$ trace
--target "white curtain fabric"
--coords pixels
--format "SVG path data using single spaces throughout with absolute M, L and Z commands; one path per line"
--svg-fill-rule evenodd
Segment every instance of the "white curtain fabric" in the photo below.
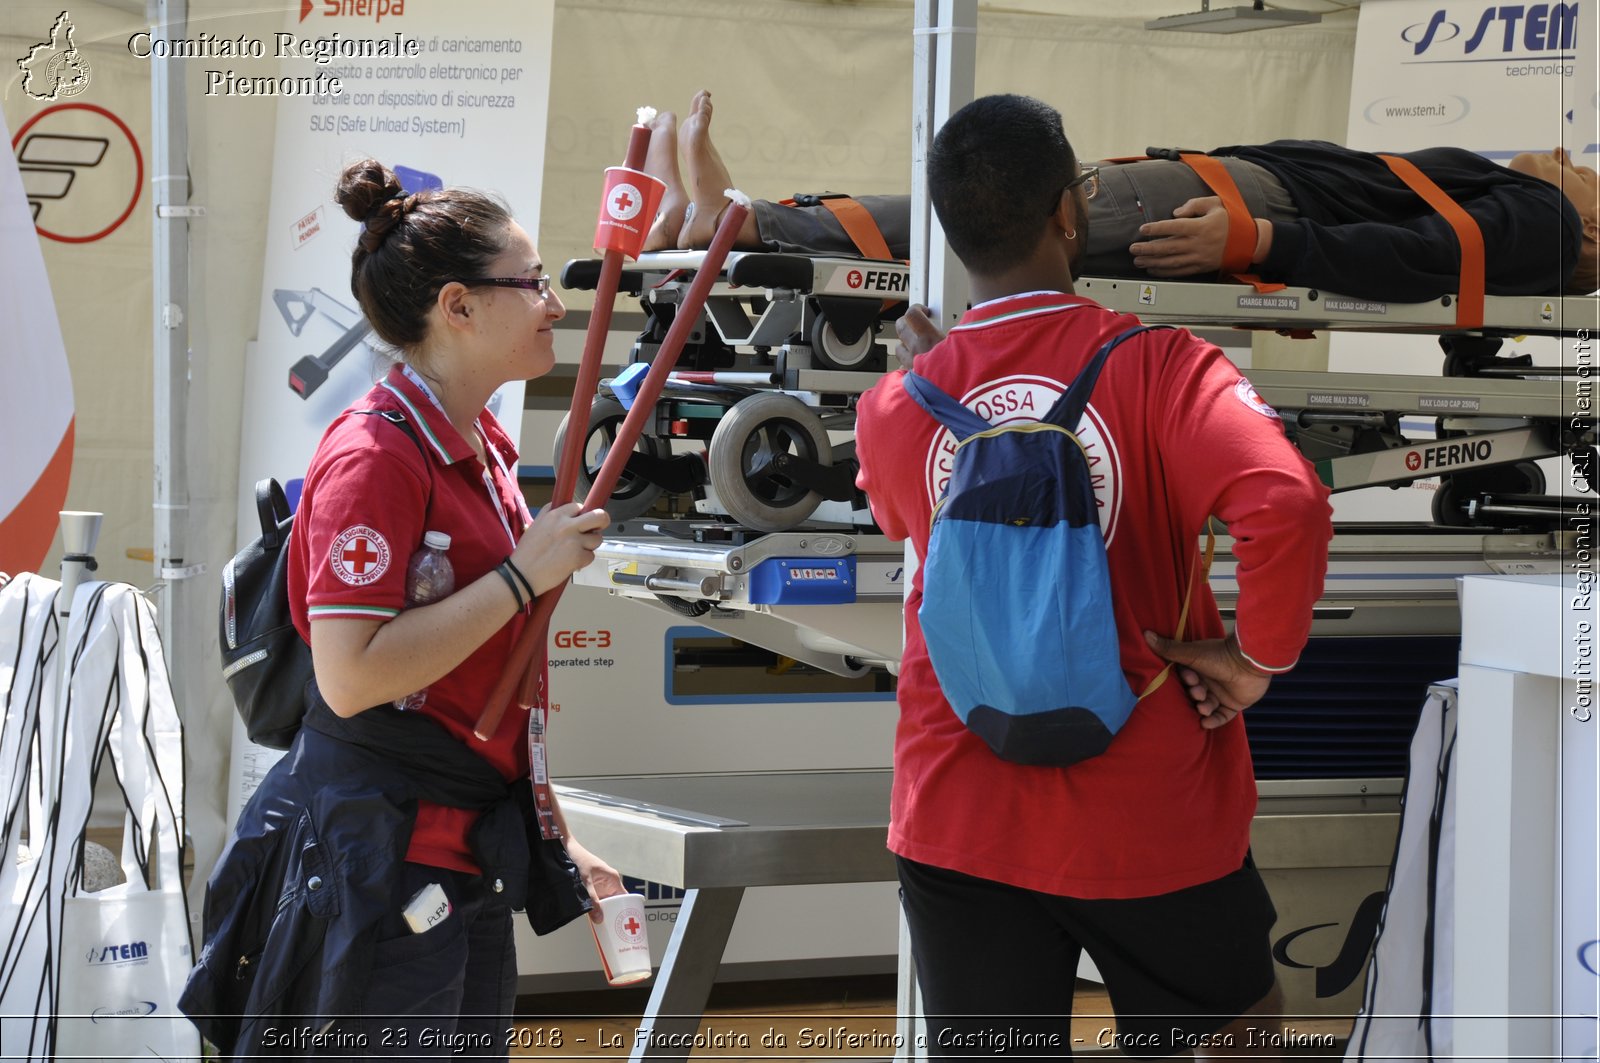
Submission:
M 902 193 L 909 190 L 913 5 L 903 2 L 816 3 L 805 0 L 692 0 L 558 0 L 539 248 L 546 263 L 590 256 L 602 169 L 621 162 L 635 108 L 646 104 L 682 115 L 696 90 L 711 89 L 714 103 L 713 137 L 738 187 L 756 198 L 780 199 L 797 192 Z M 999 2 L 979 4 L 976 91 L 1031 94 L 1062 110 L 1069 138 L 1082 158 L 1134 154 L 1151 145 L 1205 148 L 1288 137 L 1342 140 L 1348 112 L 1355 33 L 1353 18 L 1311 28 L 1222 35 L 1147 31 L 1145 5 L 1129 5 L 1121 18 L 1010 12 Z M 569 305 L 587 306 L 586 293 L 562 293 Z
M 0 1056 L 45 1059 L 54 1051 L 55 1019 L 63 966 L 59 961 L 65 901 L 80 889 L 84 837 L 94 793 L 94 778 L 106 753 L 126 803 L 122 862 L 131 888 L 180 889 L 181 846 L 184 836 L 182 731 L 173 702 L 153 609 L 136 589 L 125 584 L 85 583 L 74 596 L 64 640 L 54 610 L 60 584 L 38 576 L 21 575 L 0 591 L 0 793 L 4 798 L 4 852 L 0 862 L 0 896 L 6 903 L 0 919 Z M 63 679 L 62 654 L 70 660 L 70 674 Z M 158 864 L 149 867 L 153 840 Z

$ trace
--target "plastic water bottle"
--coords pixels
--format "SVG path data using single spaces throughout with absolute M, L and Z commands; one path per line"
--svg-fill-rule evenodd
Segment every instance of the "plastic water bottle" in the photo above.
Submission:
M 453 568 L 447 554 L 451 541 L 449 534 L 439 531 L 426 531 L 423 546 L 411 558 L 407 566 L 406 585 L 406 606 L 424 605 L 441 600 L 454 592 L 455 585 Z M 394 702 L 395 707 L 403 711 L 416 711 L 426 702 L 427 692 L 426 687 Z

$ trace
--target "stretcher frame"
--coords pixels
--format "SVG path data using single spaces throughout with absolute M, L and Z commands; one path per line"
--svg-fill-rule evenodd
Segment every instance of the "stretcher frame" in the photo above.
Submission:
M 1398 303 L 1351 297 L 1304 287 L 1287 287 L 1264 293 L 1250 285 L 1235 283 L 1087 277 L 1075 280 L 1076 291 L 1110 309 L 1137 315 L 1147 323 L 1278 330 L 1325 330 L 1431 334 L 1466 332 L 1489 336 L 1574 335 L 1586 329 L 1591 335 L 1600 327 L 1600 296 L 1485 296 L 1484 324 L 1464 329 L 1457 324 L 1457 302 L 1452 294 L 1422 303 Z
M 679 467 L 657 482 L 690 483 L 697 511 L 770 532 L 805 526 L 847 531 L 872 528 L 865 498 L 854 487 L 852 442 L 835 446 L 829 435 L 852 430 L 856 400 L 887 368 L 887 348 L 878 338 L 905 303 L 911 275 L 907 263 L 846 256 L 803 256 L 737 251 L 728 256 L 656 411 L 654 439 L 641 440 L 642 455 L 630 459 L 630 472 L 666 473 L 669 439 L 701 439 L 707 443 L 707 459 L 701 471 Z M 639 299 L 648 321 L 632 350 L 632 365 L 650 362 L 667 325 L 674 320 L 687 282 L 703 264 L 702 251 L 677 251 L 642 255 L 622 272 L 619 289 Z M 600 409 L 613 398 L 630 405 L 629 390 L 607 380 L 584 437 L 585 450 L 617 415 L 617 408 Z M 562 271 L 565 287 L 590 289 L 599 273 L 594 260 L 573 260 Z M 636 480 L 624 484 L 625 503 L 611 507 L 626 517 L 641 512 L 654 496 Z M 755 437 L 763 423 L 782 424 L 772 439 Z M 705 430 L 706 420 L 718 421 L 714 435 Z M 564 423 L 558 450 L 569 434 Z
M 1483 375 L 1423 377 L 1398 375 L 1253 370 L 1248 375 L 1265 400 L 1283 415 L 1286 425 L 1334 492 L 1404 482 L 1439 474 L 1481 476 L 1482 469 L 1523 464 L 1594 445 L 1593 396 L 1575 364 L 1516 376 L 1490 359 Z M 701 374 L 705 382 L 686 385 L 668 397 L 722 401 L 732 405 L 759 389 L 787 392 L 828 415 L 832 428 L 849 427 L 857 396 L 878 380 L 880 365 L 863 357 L 847 368 L 816 350 L 826 341 L 807 312 L 823 296 L 835 307 L 853 299 L 872 320 L 867 345 L 904 300 L 910 266 L 851 257 L 738 252 L 730 255 L 707 303 L 699 340 L 720 346 L 729 372 Z M 1111 309 L 1136 314 L 1148 323 L 1272 330 L 1297 335 L 1326 330 L 1460 337 L 1493 345 L 1506 336 L 1591 336 L 1600 329 L 1600 296 L 1487 296 L 1483 323 L 1468 330 L 1456 327 L 1457 302 L 1451 295 L 1420 303 L 1390 303 L 1293 286 L 1264 292 L 1249 284 L 1089 277 L 1076 281 L 1077 292 Z M 625 274 L 622 286 L 648 306 L 669 306 L 704 258 L 700 251 L 676 251 L 642 256 Z M 870 513 L 859 498 L 846 505 L 837 482 L 834 502 L 817 508 L 817 522 L 870 533 Z M 1433 416 L 1451 424 L 1451 436 L 1437 442 L 1413 443 L 1399 432 L 1400 415 Z M 696 506 L 709 515 L 738 514 L 739 506 L 723 505 L 713 489 Z M 633 357 L 650 358 L 650 340 L 641 335 Z M 714 469 L 711 478 L 727 487 L 734 472 Z M 723 394 L 709 397 L 713 379 L 722 381 Z M 1497 479 L 1499 494 L 1517 479 Z M 667 411 L 659 419 L 664 427 L 674 419 Z M 1459 521 L 1452 508 L 1442 520 Z
M 883 633 L 898 634 L 904 553 L 868 525 L 836 533 L 803 527 L 760 535 L 729 526 L 632 522 L 608 535 L 595 565 L 578 574 L 576 581 L 696 618 L 696 622 L 840 675 L 858 674 L 862 666 L 898 667 L 898 653 Z M 1248 379 L 1293 429 L 1308 416 L 1328 422 L 1396 424 L 1400 413 L 1439 417 L 1443 425 L 1490 425 L 1494 430 L 1312 460 L 1335 491 L 1531 461 L 1594 442 L 1594 403 L 1587 387 L 1558 368 L 1527 371 L 1530 375 L 1434 376 L 1252 369 Z M 1363 633 L 1449 631 L 1455 622 L 1455 581 L 1464 574 L 1557 572 L 1569 550 L 1572 531 L 1418 526 L 1341 528 L 1332 546 L 1329 593 L 1317 608 L 1316 629 L 1324 633 L 1355 627 Z M 1082 278 L 1076 290 L 1113 310 L 1135 313 L 1148 322 L 1301 332 L 1317 329 L 1483 337 L 1592 335 L 1600 324 L 1600 297 L 1487 297 L 1484 324 L 1467 334 L 1455 329 L 1452 299 L 1418 304 L 1377 304 L 1300 288 L 1265 294 L 1241 284 Z M 841 269 L 903 266 L 846 258 L 740 253 L 712 291 L 719 299 L 763 299 L 767 309 L 801 299 L 815 288 L 836 291 Z M 847 555 L 856 567 L 849 601 L 753 600 L 749 573 L 763 562 L 802 570 L 814 561 Z M 767 352 L 762 386 L 799 392 L 808 402 L 843 401 L 845 411 L 881 374 L 804 368 L 793 343 Z M 633 289 L 642 297 L 668 275 L 696 267 L 698 252 L 678 252 L 641 259 Z M 729 328 L 730 315 L 715 316 L 708 301 L 708 324 L 729 344 L 773 336 L 764 313 L 747 326 Z M 1236 594 L 1226 536 L 1211 581 L 1221 609 L 1228 611 Z M 788 287 L 758 287 L 745 281 L 775 277 L 790 279 Z M 1446 460 L 1452 446 L 1465 456 Z

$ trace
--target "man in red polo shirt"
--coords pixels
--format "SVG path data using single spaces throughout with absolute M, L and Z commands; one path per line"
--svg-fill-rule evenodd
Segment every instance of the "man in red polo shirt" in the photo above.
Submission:
M 1218 349 L 1181 330 L 1155 330 L 1120 345 L 1108 359 L 1079 429 L 1096 481 L 1124 671 L 1133 690 L 1142 690 L 1170 658 L 1184 667 L 1140 705 L 1104 754 L 1066 768 L 1023 766 L 1001 760 L 957 718 L 938 687 L 920 626 L 921 570 L 907 601 L 890 831 L 934 1055 L 1064 1050 L 1079 953 L 1087 949 L 1102 974 L 1120 1022 L 1107 1041 L 1135 1058 L 1160 1058 L 1189 1049 L 1235 1054 L 1264 1046 L 1279 1004 L 1268 935 L 1276 913 L 1247 852 L 1257 793 L 1241 713 L 1264 693 L 1272 675 L 1292 669 L 1309 633 L 1312 606 L 1321 593 L 1332 520 L 1326 490 L 1286 438 L 1276 415 Z M 982 98 L 957 113 L 939 133 L 928 162 L 930 194 L 947 238 L 970 274 L 974 306 L 943 342 L 918 358 L 916 371 L 992 423 L 1041 417 L 1103 343 L 1138 322 L 1073 294 L 1073 271 L 1085 242 L 1092 170 L 1080 171 L 1055 110 L 1028 97 Z M 860 478 L 882 530 L 926 553 L 931 513 L 948 473 L 949 435 L 912 401 L 897 371 L 863 396 L 856 421 Z M 1235 630 L 1227 633 L 1199 567 L 1197 543 L 1212 515 L 1233 535 L 1240 596 Z M 1184 644 L 1171 641 L 1191 579 L 1196 583 Z M 1049 667 L 1048 654 L 1018 645 L 1016 667 Z

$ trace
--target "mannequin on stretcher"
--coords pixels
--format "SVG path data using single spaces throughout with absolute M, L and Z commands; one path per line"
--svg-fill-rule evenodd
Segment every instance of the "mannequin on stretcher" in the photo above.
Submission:
M 1477 293 L 1493 296 L 1585 295 L 1597 288 L 1597 240 L 1600 236 L 1600 179 L 1561 150 L 1518 155 L 1505 167 L 1465 150 L 1441 147 L 1388 158 L 1320 142 L 1280 141 L 1267 145 L 1230 147 L 1202 157 L 1222 169 L 1248 224 L 1245 262 L 1220 270 L 1230 251 L 1238 255 L 1241 226 L 1213 190 L 1219 180 L 1189 154 L 1102 165 L 1084 178 L 1088 227 L 1083 275 L 1206 281 L 1252 273 L 1256 282 L 1289 284 L 1383 303 L 1443 302 L 1457 316 L 1440 330 L 1447 376 L 1511 375 L 1527 356 L 1499 359 L 1498 325 L 1479 336 L 1468 314 L 1464 230 L 1478 239 Z M 819 280 L 831 269 L 848 274 L 850 258 L 899 260 L 883 268 L 905 272 L 910 240 L 910 204 L 907 196 L 854 197 L 854 219 L 820 196 L 792 203 L 756 200 L 735 241 L 736 250 L 775 252 L 749 256 L 738 266 L 795 270 L 808 258 Z M 655 117 L 645 168 L 666 184 L 666 193 L 643 250 L 704 249 L 727 203 L 722 190 L 737 186 L 710 136 L 710 93 L 700 92 L 681 123 L 669 112 Z M 760 503 L 772 468 L 746 468 L 737 458 L 770 426 L 756 421 L 756 405 L 735 403 L 719 428 L 726 438 L 707 448 L 723 510 L 750 529 L 782 530 L 809 518 L 815 501 L 803 492 L 782 506 Z M 943 334 L 924 309 L 893 298 L 876 301 L 851 291 L 877 320 L 861 333 L 861 349 L 892 319 L 901 366 Z M 814 327 L 798 340 L 814 364 L 826 369 L 878 369 L 882 361 L 827 358 L 826 330 Z M 1459 523 L 1460 499 L 1481 495 L 1478 472 L 1467 470 L 1441 523 Z M 1382 450 L 1407 442 L 1390 427 L 1360 430 Z M 787 448 L 822 468 L 854 461 L 848 454 L 823 455 Z M 1541 485 L 1511 477 L 1490 485 L 1504 491 L 1538 494 Z M 858 233 L 860 216 L 866 214 L 883 249 L 871 252 Z M 729 273 L 734 294 L 774 288 L 756 279 L 737 280 Z M 685 267 L 666 254 L 641 268 L 669 273 Z M 777 286 L 810 300 L 823 289 L 786 281 Z M 798 410 L 774 411 L 776 422 L 808 420 Z M 1338 435 L 1342 455 L 1350 446 L 1343 424 L 1327 430 Z M 1423 174 L 1419 182 L 1400 175 L 1407 165 Z M 784 396 L 761 395 L 761 403 L 777 404 Z
M 1462 290 L 1462 247 L 1458 224 L 1439 212 L 1384 157 L 1315 141 L 1278 141 L 1265 145 L 1225 147 L 1203 156 L 1192 153 L 1100 166 L 1090 207 L 1085 275 L 1209 279 L 1228 263 L 1227 273 L 1392 302 L 1422 302 Z M 1600 285 L 1600 180 L 1593 169 L 1575 166 L 1565 151 L 1518 154 L 1504 167 L 1464 149 L 1432 148 L 1397 156 L 1458 207 L 1482 236 L 1483 291 L 1491 295 L 1589 294 Z M 700 92 L 680 127 L 670 111 L 656 116 L 646 168 L 668 184 L 665 198 L 645 251 L 704 247 L 726 202 L 721 190 L 735 185 L 710 136 L 711 94 Z M 860 253 L 859 245 L 827 203 L 786 204 L 758 199 L 735 244 L 737 249 L 825 255 Z M 863 196 L 855 198 L 881 231 L 888 258 L 909 256 L 909 196 Z M 1208 159 L 1222 170 L 1240 198 L 1231 213 L 1198 167 Z

